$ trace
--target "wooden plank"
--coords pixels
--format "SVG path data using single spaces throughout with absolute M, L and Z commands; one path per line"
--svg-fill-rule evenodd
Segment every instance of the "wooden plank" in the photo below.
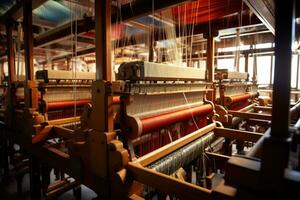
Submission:
M 238 130 L 225 128 L 215 128 L 214 131 L 214 133 L 216 136 L 223 137 L 231 139 L 237 139 L 243 141 L 257 142 L 261 137 L 264 134 L 258 133 Z
M 272 107 L 264 106 L 255 106 L 254 109 L 255 112 L 260 111 L 266 112 L 270 112 L 271 114 L 272 110 Z
M 251 104 L 239 110 L 239 112 L 247 112 L 253 109 L 253 107 L 257 104 Z
M 219 169 L 224 170 L 226 169 L 226 165 L 228 161 L 231 157 L 229 156 L 216 153 L 210 152 L 205 152 L 205 153 L 211 160 L 211 161 L 213 164 L 212 166 L 217 168 L 215 169 Z M 215 163 L 216 166 L 214 166 Z
M 215 129 L 216 125 L 217 124 L 213 123 L 200 129 L 177 140 L 154 151 L 134 161 L 134 163 L 138 163 L 143 166 L 149 165 L 151 163 L 163 157 L 193 141 L 202 136 Z
M 248 119 L 247 122 L 249 125 L 256 125 L 265 127 L 269 127 L 271 125 L 270 121 L 266 120 L 252 119 Z
M 202 187 L 183 181 L 161 173 L 155 171 L 151 169 L 145 168 L 136 163 L 131 162 L 127 164 L 127 168 L 131 173 L 133 176 L 135 180 L 142 183 L 158 189 L 161 191 L 165 192 L 168 194 L 173 194 L 177 197 L 181 199 L 185 199 L 196 200 L 200 199 L 204 200 L 211 199 L 211 193 L 212 191 Z
M 50 125 L 57 126 L 65 124 L 78 122 L 80 121 L 80 117 L 69 117 L 71 118 L 66 118 L 54 120 L 48 121 L 49 126 Z
M 235 117 L 240 117 L 245 119 L 249 119 L 251 118 L 263 120 L 269 120 L 269 122 L 272 118 L 273 117 L 269 114 L 265 114 L 251 113 L 246 112 L 234 111 L 231 110 L 227 113 L 233 115 Z

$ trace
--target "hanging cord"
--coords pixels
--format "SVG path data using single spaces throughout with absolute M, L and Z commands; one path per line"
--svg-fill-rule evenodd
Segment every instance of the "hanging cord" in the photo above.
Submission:
M 182 93 L 186 103 L 188 105 L 188 109 L 191 110 L 192 107 L 191 107 L 190 103 L 189 103 L 187 98 L 185 92 Z M 197 130 L 201 129 L 198 127 L 198 123 L 197 125 L 193 112 L 192 111 L 190 112 L 192 117 L 193 122 L 197 129 Z
M 191 65 L 192 61 L 193 43 L 194 33 L 194 29 L 196 21 L 197 15 L 198 14 L 194 14 L 196 15 L 193 15 L 192 27 L 191 29 L 190 36 L 188 37 L 192 38 L 190 40 L 190 57 L 189 62 Z M 197 1 L 196 10 L 196 12 L 195 13 L 198 13 L 200 1 Z M 194 66 L 189 66 L 192 67 Z

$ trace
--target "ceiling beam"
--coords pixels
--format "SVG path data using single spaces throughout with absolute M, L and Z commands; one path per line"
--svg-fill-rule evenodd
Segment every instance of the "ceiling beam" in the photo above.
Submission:
M 142 16 L 147 16 L 145 15 L 151 14 L 155 11 L 156 12 L 169 8 L 180 5 L 181 4 L 193 1 L 196 1 L 194 0 L 145 0 L 136 0 L 131 3 L 127 3 L 127 4 L 121 6 L 121 8 L 120 12 L 122 15 L 122 22 L 126 22 L 130 20 L 132 20 Z M 112 16 L 112 23 L 116 23 L 118 18 L 118 14 L 116 14 Z
M 12 19 L 16 21 L 22 17 L 23 17 L 23 0 L 17 0 L 15 4 L 4 14 L 2 15 L 0 19 L 0 23 L 5 23 L 7 20 Z M 32 10 L 34 10 L 46 2 L 48 0 L 32 0 Z
M 275 4 L 274 0 L 267 0 L 269 1 L 261 0 L 243 0 L 246 4 L 255 14 L 265 25 L 274 35 L 275 33 Z
M 68 23 L 53 29 L 41 34 L 36 37 L 34 42 L 34 46 L 39 46 L 44 45 L 48 43 L 53 41 L 58 40 L 61 38 L 64 38 L 71 35 L 72 34 L 71 29 L 71 23 Z M 74 30 L 77 30 L 76 34 L 80 34 L 86 32 L 87 32 L 94 29 L 95 25 L 95 21 L 91 18 L 89 17 L 84 18 L 86 19 L 79 20 L 76 22 L 72 22 L 72 26 L 75 27 L 77 24 L 77 28 L 72 29 Z M 75 34 L 75 33 L 74 31 L 73 34 Z
M 234 16 L 233 16 L 226 18 L 214 20 L 210 22 L 210 26 L 206 23 L 198 24 L 194 25 L 193 31 L 193 36 L 200 34 L 206 33 L 209 31 L 209 27 L 211 27 L 211 31 L 216 31 L 225 29 L 229 29 L 241 27 L 240 21 L 238 15 Z M 133 35 L 129 37 L 123 38 L 117 41 L 113 42 L 117 45 L 114 46 L 120 47 L 138 44 L 142 43 L 148 36 L 148 34 L 142 33 L 138 35 Z M 250 18 L 248 15 L 244 15 L 243 20 L 242 27 L 254 26 L 262 24 L 261 23 L 261 21 L 254 15 L 253 14 Z M 165 31 L 163 30 L 156 29 L 154 32 L 154 40 L 156 41 L 166 39 Z M 191 37 L 192 35 L 182 35 L 179 33 L 181 33 L 185 32 L 182 30 L 189 30 L 185 27 L 181 26 L 180 29 L 177 25 L 176 30 L 176 37 L 182 37 L 184 36 Z
M 244 55 L 249 54 L 247 55 L 253 56 L 253 54 L 263 54 L 270 53 L 270 54 L 274 53 L 274 47 L 272 48 L 255 49 L 251 50 L 243 50 L 239 51 L 240 53 L 240 55 Z M 187 56 L 187 59 L 197 60 L 201 59 L 205 60 L 206 58 L 206 53 L 202 53 L 204 54 L 200 54 L 202 56 L 199 56 L 199 54 L 194 54 L 190 55 Z M 215 57 L 230 56 L 234 57 L 235 55 L 235 51 L 230 51 L 226 52 L 221 52 L 215 53 Z M 185 55 L 184 55 L 182 57 L 185 61 L 186 57 Z
M 153 12 L 152 5 L 152 0 L 136 0 L 135 3 L 129 3 L 121 6 L 122 17 L 122 21 L 124 22 L 135 19 L 141 16 L 149 14 Z M 71 34 L 71 23 L 66 24 L 46 32 L 38 36 L 35 40 L 35 47 L 54 40 L 58 40 L 59 38 L 63 38 Z M 77 31 L 77 34 L 79 34 L 93 30 L 95 27 L 95 20 L 89 17 L 84 18 L 86 19 L 78 20 L 76 24 L 75 20 L 72 25 Z M 181 4 L 186 2 L 193 1 L 191 0 L 166 0 L 158 2 L 158 0 L 155 1 L 154 11 L 158 11 L 164 9 Z M 113 14 L 112 19 L 112 23 L 116 23 L 117 16 Z M 75 27 L 77 23 L 77 30 Z
M 65 54 L 67 55 L 58 56 L 51 58 L 51 59 L 40 62 L 39 63 L 40 65 L 47 64 L 49 62 L 54 62 L 58 61 L 72 58 L 73 54 Z M 81 56 L 93 53 L 95 52 L 95 47 L 92 47 L 90 48 L 78 51 L 76 55 L 79 56 Z

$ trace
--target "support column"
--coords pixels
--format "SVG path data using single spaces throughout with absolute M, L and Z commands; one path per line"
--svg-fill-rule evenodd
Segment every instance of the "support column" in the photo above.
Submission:
M 8 91 L 7 98 L 6 113 L 7 111 L 6 119 L 6 123 L 7 127 L 11 127 L 12 118 L 13 110 L 14 104 L 15 106 L 14 99 L 14 92 L 13 83 L 15 80 L 15 54 L 13 40 L 13 35 L 12 37 L 13 29 L 13 24 L 14 24 L 12 20 L 8 20 L 6 24 L 7 45 L 7 49 L 8 67 Z
M 106 80 L 110 81 L 111 79 L 111 24 L 111 1 L 107 0 L 103 0 L 105 1 L 95 1 L 95 20 L 96 42 L 96 80 Z
M 215 80 L 215 75 L 214 77 L 215 72 L 214 63 L 214 59 L 215 45 L 214 38 L 211 33 L 207 37 L 207 41 L 206 58 L 206 69 L 208 74 L 207 79 L 207 81 L 212 82 Z
M 103 1 L 95 1 L 95 14 L 96 48 L 96 82 L 103 81 L 105 82 L 105 86 L 104 84 L 101 92 L 99 87 L 96 91 L 93 91 L 95 97 L 97 93 L 104 95 L 98 99 L 93 100 L 93 108 L 95 114 L 93 117 L 94 122 L 93 125 L 95 129 L 101 132 L 109 132 L 113 131 L 113 118 L 112 97 L 107 90 L 109 90 L 111 78 L 112 69 L 111 62 L 111 0 L 107 0 Z M 98 122 L 94 121 L 98 119 Z
M 25 102 L 26 108 L 37 108 L 38 106 L 38 100 L 37 93 L 34 82 L 34 75 L 33 54 L 33 42 L 32 21 L 32 1 L 30 0 L 24 0 L 23 3 L 23 19 L 24 41 L 24 47 L 25 69 L 25 86 L 24 90 L 25 94 Z
M 211 32 L 213 31 L 210 31 L 206 34 L 204 34 L 204 38 L 208 39 L 207 40 L 207 48 L 206 53 L 207 57 L 206 64 L 206 69 L 207 75 L 206 73 L 206 78 L 208 82 L 214 82 L 215 78 L 214 75 L 215 71 L 214 66 L 214 62 L 215 46 L 214 37 L 218 36 L 218 32 L 217 31 Z M 206 96 L 208 100 L 213 101 L 214 101 L 215 97 L 215 92 L 208 92 Z M 212 89 L 216 89 L 215 85 L 213 83 Z
M 280 0 L 276 0 L 275 18 L 275 61 L 273 93 L 273 104 L 272 115 L 271 136 L 264 140 L 261 168 L 261 186 L 265 196 L 269 198 L 279 198 L 280 190 L 283 186 L 283 180 L 285 169 L 288 165 L 290 145 L 289 123 L 290 95 L 291 67 L 292 52 L 291 48 L 294 37 L 294 21 L 295 17 L 294 13 L 295 5 L 295 0 L 284 1 Z M 282 12 L 283 8 L 286 12 Z
M 248 73 L 249 69 L 249 55 L 247 52 L 245 55 L 245 72 Z
M 276 8 L 284 8 L 288 12 L 283 14 L 282 10 L 276 9 L 276 13 L 275 21 L 276 19 L 275 52 L 275 66 L 274 73 L 273 96 L 272 125 L 271 135 L 275 137 L 285 138 L 289 137 L 288 126 L 289 128 L 289 120 L 290 98 L 290 87 L 291 75 L 292 53 L 291 46 L 294 38 L 293 27 L 294 13 L 293 0 L 288 1 L 284 1 L 276 0 Z
M 207 54 L 206 69 L 208 74 L 207 75 L 207 81 L 212 82 L 214 81 L 214 60 L 215 46 L 214 37 L 218 35 L 216 34 L 211 33 L 213 32 L 209 32 L 208 34 L 203 37 L 207 39 L 207 51 L 206 56 Z
M 10 91 L 12 83 L 15 79 L 15 54 L 13 40 L 12 34 L 13 30 L 13 24 L 14 24 L 12 20 L 8 20 L 6 24 L 6 28 L 7 44 L 7 49 L 8 67 L 8 86 Z M 7 102 L 10 103 L 10 101 Z

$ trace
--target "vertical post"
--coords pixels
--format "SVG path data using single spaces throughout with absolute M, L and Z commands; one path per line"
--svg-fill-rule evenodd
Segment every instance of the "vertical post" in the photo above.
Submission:
M 15 79 L 15 53 L 14 49 L 12 33 L 13 31 L 13 22 L 12 20 L 8 20 L 6 24 L 6 28 L 7 44 L 7 48 L 8 66 L 8 84 L 9 90 L 11 89 L 11 85 L 12 83 Z M 8 101 L 9 103 L 11 102 L 9 101 Z
M 206 37 L 207 41 L 207 54 L 206 52 L 207 56 L 206 67 L 208 74 L 207 81 L 212 82 L 214 81 L 214 58 L 215 46 L 214 37 L 217 36 L 217 32 L 215 32 L 209 31 L 209 32 Z
M 96 48 L 96 81 L 108 81 L 104 87 L 108 86 L 109 82 L 112 76 L 111 55 L 111 0 L 106 0 L 102 1 L 95 1 L 95 14 Z M 113 119 L 112 98 L 111 94 L 105 94 L 109 91 L 106 91 L 107 88 L 102 88 L 101 92 L 99 87 L 94 93 L 99 93 L 104 94 L 101 98 L 93 102 L 93 110 L 95 110 L 94 120 L 94 128 L 102 132 L 109 132 L 113 131 Z M 95 124 L 95 120 L 98 119 L 98 123 Z
M 274 60 L 273 62 L 274 57 L 275 56 L 271 55 L 271 64 L 270 68 L 271 66 L 270 75 L 270 81 L 269 82 L 271 86 L 272 84 L 272 76 L 274 68 L 273 69 Z M 273 46 L 273 45 L 272 44 L 272 46 Z
M 96 80 L 106 80 L 110 81 L 111 79 L 111 1 L 109 0 L 104 0 L 104 2 L 102 1 L 95 1 L 95 17 L 96 25 L 95 23 L 96 39 Z
M 13 82 L 15 79 L 15 54 L 13 40 L 12 31 L 13 33 L 13 24 L 12 20 L 8 20 L 6 24 L 7 45 L 8 68 L 8 89 L 6 111 L 7 112 L 6 119 L 6 125 L 9 127 L 11 127 L 13 111 L 13 107 L 14 105 L 13 100 L 14 102 L 13 93 Z
M 293 0 L 285 1 L 276 0 L 275 19 L 276 28 L 275 33 L 275 66 L 274 73 L 273 96 L 272 123 L 272 127 L 271 136 L 283 138 L 289 137 L 288 126 L 289 128 L 289 120 L 290 98 L 290 92 L 291 70 L 292 53 L 291 46 L 294 36 L 293 37 L 294 25 L 294 11 Z M 284 7 L 287 12 L 283 13 L 282 10 Z
M 245 56 L 245 72 L 248 73 L 249 69 L 249 53 L 246 53 Z
M 33 42 L 32 21 L 32 1 L 30 0 L 24 0 L 23 3 L 23 19 L 24 41 L 24 47 L 25 69 L 25 80 L 26 80 L 24 92 L 25 92 L 25 100 L 26 108 L 37 108 L 37 95 L 35 91 L 34 90 L 34 75 L 33 54 Z
M 265 196 L 269 198 L 277 198 L 283 183 L 282 182 L 285 170 L 287 168 L 289 160 L 290 143 L 289 134 L 289 120 L 290 98 L 291 63 L 292 54 L 291 47 L 293 38 L 294 14 L 294 0 L 283 1 L 281 0 L 276 0 L 275 3 L 275 61 L 273 93 L 273 98 L 272 121 L 270 137 L 265 138 L 263 145 L 263 150 L 261 168 L 261 186 Z M 283 7 L 286 12 L 282 12 Z
M 149 35 L 150 35 L 149 48 L 149 57 L 148 61 L 151 62 L 155 61 L 154 60 L 154 35 L 153 37 L 154 33 L 152 31 L 151 29 Z

